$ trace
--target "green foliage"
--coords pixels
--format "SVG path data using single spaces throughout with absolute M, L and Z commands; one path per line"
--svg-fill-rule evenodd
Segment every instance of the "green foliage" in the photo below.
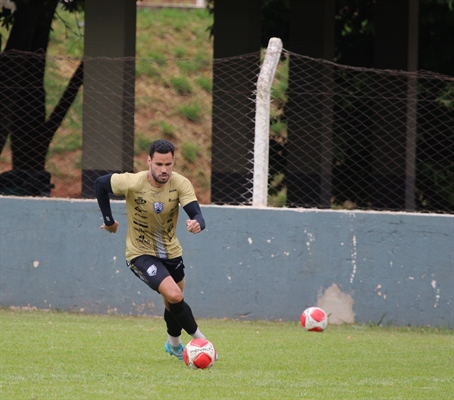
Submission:
M 5 153 L 4 151 L 0 153 L 0 163 L 6 163 L 9 161 L 7 157 L 5 157 L 4 153 Z M 5 143 L 4 148 L 10 150 L 11 148 L 11 140 L 10 136 L 8 136 Z
M 287 125 L 286 121 L 277 121 L 273 123 L 272 123 L 270 129 L 271 127 L 271 134 L 274 136 L 280 136 L 284 135 L 282 134 L 287 131 Z
M 165 324 L 162 318 L 82 315 L 59 312 L 27 312 L 2 309 L 0 313 L 2 325 L 2 354 L 0 366 L 0 398 L 5 399 L 178 399 L 376 399 L 447 399 L 452 397 L 452 383 L 453 333 L 449 329 L 372 327 L 363 325 L 329 326 L 324 333 L 304 332 L 297 322 L 280 322 L 203 319 L 198 321 L 199 327 L 215 345 L 220 357 L 210 370 L 198 371 L 190 370 L 182 363 L 164 352 L 163 345 L 166 339 Z M 185 343 L 191 338 L 184 333 L 183 338 Z
M 277 101 L 281 103 L 285 103 L 287 100 L 286 94 L 288 87 L 288 79 L 289 78 L 284 75 L 283 74 L 279 80 L 278 80 L 277 84 L 273 85 L 271 89 L 271 94 L 273 101 Z
M 142 75 L 151 77 L 155 79 L 155 80 L 159 80 L 161 76 L 162 72 L 161 68 L 158 63 L 153 60 L 143 60 L 142 62 L 138 62 L 136 65 L 136 73 L 137 77 Z
M 174 50 L 175 56 L 178 58 L 182 58 L 186 56 L 187 52 L 186 48 L 183 46 L 177 46 Z
M 136 155 L 141 153 L 145 151 L 146 152 L 148 151 L 150 144 L 150 139 L 143 134 L 137 133 L 135 135 L 135 153 Z
M 286 137 L 286 126 L 287 124 L 284 118 L 284 108 L 287 101 L 288 78 L 289 68 L 289 64 L 288 57 L 284 57 L 278 64 L 274 80 L 271 87 L 271 111 L 270 109 L 271 117 L 271 134 L 276 137 Z
M 206 67 L 206 64 L 204 63 L 199 62 L 191 60 L 181 60 L 176 62 L 181 72 L 187 74 L 195 73 L 201 70 Z
M 172 125 L 164 121 L 160 123 L 161 131 L 163 136 L 169 137 L 172 138 L 175 132 L 175 127 Z
M 48 52 L 48 54 L 64 54 L 71 57 L 81 57 L 84 55 L 83 46 L 84 42 L 83 37 L 83 27 L 84 13 L 78 9 L 70 13 L 63 7 L 57 9 L 54 22 L 50 34 L 50 41 L 52 41 L 53 45 Z
M 193 92 L 191 85 L 189 81 L 186 77 L 178 76 L 172 76 L 168 81 L 168 85 L 175 90 L 178 94 L 183 95 L 189 95 Z
M 145 57 L 145 58 L 149 58 L 152 63 L 161 68 L 165 67 L 167 60 L 166 56 L 160 50 L 150 49 L 149 49 Z
M 197 85 L 207 92 L 210 93 L 212 92 L 212 79 L 204 76 L 199 76 L 196 80 Z
M 272 178 L 269 183 L 268 196 L 267 202 L 270 207 L 283 207 L 286 205 L 287 193 L 285 183 L 285 174 L 283 172 L 274 174 Z
M 76 131 L 68 134 L 69 135 L 60 135 L 56 137 L 51 146 L 47 155 L 49 157 L 55 154 L 61 154 L 66 152 L 70 152 L 82 149 L 82 139 L 80 134 Z
M 198 156 L 201 150 L 199 145 L 195 143 L 192 142 L 182 143 L 182 152 L 184 157 L 187 161 L 192 163 L 196 162 Z
M 195 103 L 191 103 L 189 104 L 185 104 L 181 106 L 178 107 L 178 112 L 187 119 L 193 122 L 197 123 L 201 121 L 202 115 L 202 108 L 199 104 Z
M 210 180 L 208 179 L 207 178 L 207 172 L 204 168 L 200 167 L 198 167 L 196 173 L 196 179 L 199 186 L 204 190 L 209 190 L 211 186 L 210 184 Z
M 448 84 L 440 91 L 436 101 L 441 105 L 448 109 L 454 109 L 454 84 Z
M 287 198 L 287 191 L 285 187 L 284 186 L 281 190 L 274 195 L 269 195 L 268 198 L 268 206 L 271 207 L 284 207 L 286 206 Z

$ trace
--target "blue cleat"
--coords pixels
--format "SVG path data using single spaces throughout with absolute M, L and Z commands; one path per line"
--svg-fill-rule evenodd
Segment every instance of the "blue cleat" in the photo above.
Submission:
M 184 347 L 181 343 L 177 346 L 173 346 L 167 341 L 164 346 L 166 352 L 176 357 L 181 361 L 184 361 L 183 357 Z

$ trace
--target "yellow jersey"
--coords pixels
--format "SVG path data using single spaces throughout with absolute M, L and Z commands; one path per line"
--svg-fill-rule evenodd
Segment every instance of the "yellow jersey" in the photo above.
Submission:
M 169 179 L 162 188 L 156 188 L 147 181 L 147 171 L 142 171 L 138 173 L 114 173 L 111 177 L 111 185 L 114 195 L 125 196 L 128 225 L 126 241 L 126 257 L 128 261 L 145 254 L 164 259 L 172 259 L 182 255 L 182 248 L 176 236 L 176 229 L 179 210 L 179 205 L 184 206 L 197 200 L 193 186 L 187 178 L 173 171 Z

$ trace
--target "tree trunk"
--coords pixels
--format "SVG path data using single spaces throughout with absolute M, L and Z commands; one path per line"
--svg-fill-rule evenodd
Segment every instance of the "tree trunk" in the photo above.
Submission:
M 44 87 L 44 77 L 46 62 L 46 55 L 52 21 L 59 0 L 45 0 L 23 1 L 18 0 L 14 23 L 4 51 L 0 56 L 0 154 L 9 134 L 11 138 L 13 169 L 0 174 L 0 193 L 20 195 L 49 195 L 51 187 L 49 173 L 45 171 L 45 161 L 51 140 L 73 102 L 83 81 L 83 65 L 82 61 L 74 73 L 63 95 L 47 121 L 46 120 L 46 95 Z
M 4 83 L 0 90 L 0 99 L 3 109 L 1 120 L 0 139 L 0 146 L 3 148 L 7 135 L 11 135 L 11 145 L 13 156 L 13 170 L 43 171 L 48 147 L 48 141 L 44 140 L 45 134 L 45 121 L 46 115 L 44 82 L 45 60 L 52 20 L 59 0 L 36 0 L 28 2 L 22 2 L 18 1 L 14 24 L 12 28 L 4 51 L 0 58 L 0 82 Z

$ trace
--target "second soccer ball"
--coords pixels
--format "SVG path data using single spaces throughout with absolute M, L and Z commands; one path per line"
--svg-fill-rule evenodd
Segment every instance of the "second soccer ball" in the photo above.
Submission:
M 328 324 L 328 317 L 325 311 L 318 307 L 309 307 L 302 313 L 300 318 L 300 322 L 303 328 L 308 331 L 315 332 L 323 332 L 327 328 Z

